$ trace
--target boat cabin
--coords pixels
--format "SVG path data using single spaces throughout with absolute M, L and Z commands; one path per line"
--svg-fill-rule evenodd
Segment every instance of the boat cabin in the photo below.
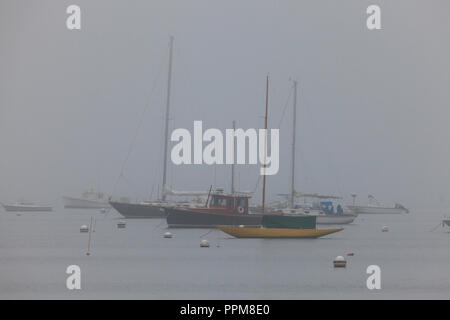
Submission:
M 228 213 L 233 214 L 237 214 L 241 215 L 249 213 L 248 206 L 248 200 L 250 196 L 246 194 L 225 194 L 221 192 L 217 192 L 212 194 L 211 193 L 211 197 L 209 201 L 209 209 L 222 210 Z

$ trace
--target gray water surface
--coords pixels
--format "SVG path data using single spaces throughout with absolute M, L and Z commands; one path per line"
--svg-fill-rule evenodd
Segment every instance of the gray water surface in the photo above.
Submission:
M 57 209 L 52 213 L 25 213 L 21 214 L 0 212 L 0 299 L 7 299 L 386 299 L 450 298 L 450 229 L 441 227 L 431 231 L 442 219 L 440 214 L 413 213 L 406 215 L 361 215 L 341 232 L 319 239 L 233 239 L 218 230 L 198 229 L 171 229 L 172 240 L 161 237 L 167 231 L 165 220 L 126 220 L 126 229 L 117 229 L 119 215 L 113 211 L 104 214 L 96 210 L 73 210 Z M 366 286 L 366 267 L 374 264 L 381 267 L 381 290 L 368 290 Z M 66 268 L 70 265 L 79 265 L 81 269 L 81 290 L 67 290 L 66 285 Z M 89 225 L 92 215 L 96 221 L 95 231 L 92 235 L 91 256 L 86 256 L 89 234 L 78 232 L 81 225 Z M 347 269 L 333 269 L 332 260 L 338 255 L 347 256 Z M 200 239 L 210 240 L 211 248 L 199 248 Z M 389 226 L 389 232 L 380 232 L 383 225 Z

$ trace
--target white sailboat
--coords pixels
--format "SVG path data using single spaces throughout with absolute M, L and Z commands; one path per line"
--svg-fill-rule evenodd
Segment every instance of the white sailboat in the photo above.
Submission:
M 320 205 L 307 207 L 295 207 L 295 198 L 302 197 L 308 197 L 320 199 L 340 199 L 339 197 L 329 196 L 324 196 L 316 194 L 303 194 L 295 191 L 295 169 L 296 125 L 296 115 L 297 93 L 297 81 L 294 81 L 293 116 L 292 152 L 291 169 L 291 191 L 288 195 L 288 209 L 282 209 L 283 214 L 296 214 L 304 216 L 316 216 L 316 224 L 348 224 L 354 221 L 357 216 L 354 212 L 348 213 L 331 210 L 323 210 Z

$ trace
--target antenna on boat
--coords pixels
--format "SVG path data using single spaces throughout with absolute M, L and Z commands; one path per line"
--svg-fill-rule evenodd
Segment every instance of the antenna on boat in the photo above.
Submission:
M 355 204 L 355 200 L 357 196 L 356 194 L 351 194 L 351 196 L 353 199 L 353 207 Z
M 166 186 L 167 172 L 167 160 L 168 138 L 169 115 L 170 107 L 171 81 L 172 77 L 172 71 L 173 49 L 173 44 L 174 40 L 173 36 L 170 36 L 169 49 L 169 61 L 168 72 L 167 95 L 166 102 L 165 125 L 165 138 L 164 142 L 163 173 L 162 190 L 163 188 L 162 197 L 163 202 L 167 199 L 164 191 Z
M 294 85 L 294 89 L 293 108 L 293 126 L 292 147 L 292 153 L 291 174 L 291 185 L 290 204 L 290 209 L 294 208 L 295 188 L 295 156 L 296 134 L 296 113 L 297 105 L 296 107 L 297 101 L 297 81 L 293 81 Z
M 266 175 L 266 171 L 267 151 L 267 138 L 268 118 L 268 99 L 269 81 L 269 77 L 267 74 L 266 81 L 266 100 L 265 119 L 265 123 L 264 152 L 264 165 L 263 163 L 264 171 L 263 181 L 262 202 L 262 213 L 264 216 L 265 210 L 265 203 Z
M 235 169 L 234 161 L 233 160 L 231 167 L 231 194 L 234 194 L 235 192 L 234 181 L 235 171 L 234 173 Z M 235 132 L 236 126 L 236 122 L 234 119 L 232 123 L 233 127 L 233 132 Z M 233 158 L 234 156 L 234 149 L 233 151 Z M 233 144 L 233 149 L 234 147 L 234 142 Z

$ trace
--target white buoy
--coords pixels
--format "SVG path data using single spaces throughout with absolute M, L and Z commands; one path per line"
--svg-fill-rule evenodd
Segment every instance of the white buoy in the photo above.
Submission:
M 125 221 L 120 221 L 117 223 L 117 227 L 120 229 L 122 229 L 126 227 L 126 225 Z
M 383 232 L 388 232 L 389 230 L 390 229 L 386 226 L 383 226 L 381 230 Z
M 100 209 L 101 213 L 106 213 L 106 208 L 102 208 Z
M 209 247 L 210 245 L 208 241 L 206 240 L 201 240 L 200 245 L 200 247 Z
M 172 234 L 169 232 L 165 232 L 167 233 L 164 233 L 163 237 L 166 238 L 172 238 Z
M 89 229 L 87 225 L 83 225 L 80 227 L 80 231 L 81 233 L 85 233 L 89 232 Z
M 338 256 L 333 260 L 333 264 L 335 268 L 345 268 L 346 266 L 346 261 L 344 257 L 342 256 Z

